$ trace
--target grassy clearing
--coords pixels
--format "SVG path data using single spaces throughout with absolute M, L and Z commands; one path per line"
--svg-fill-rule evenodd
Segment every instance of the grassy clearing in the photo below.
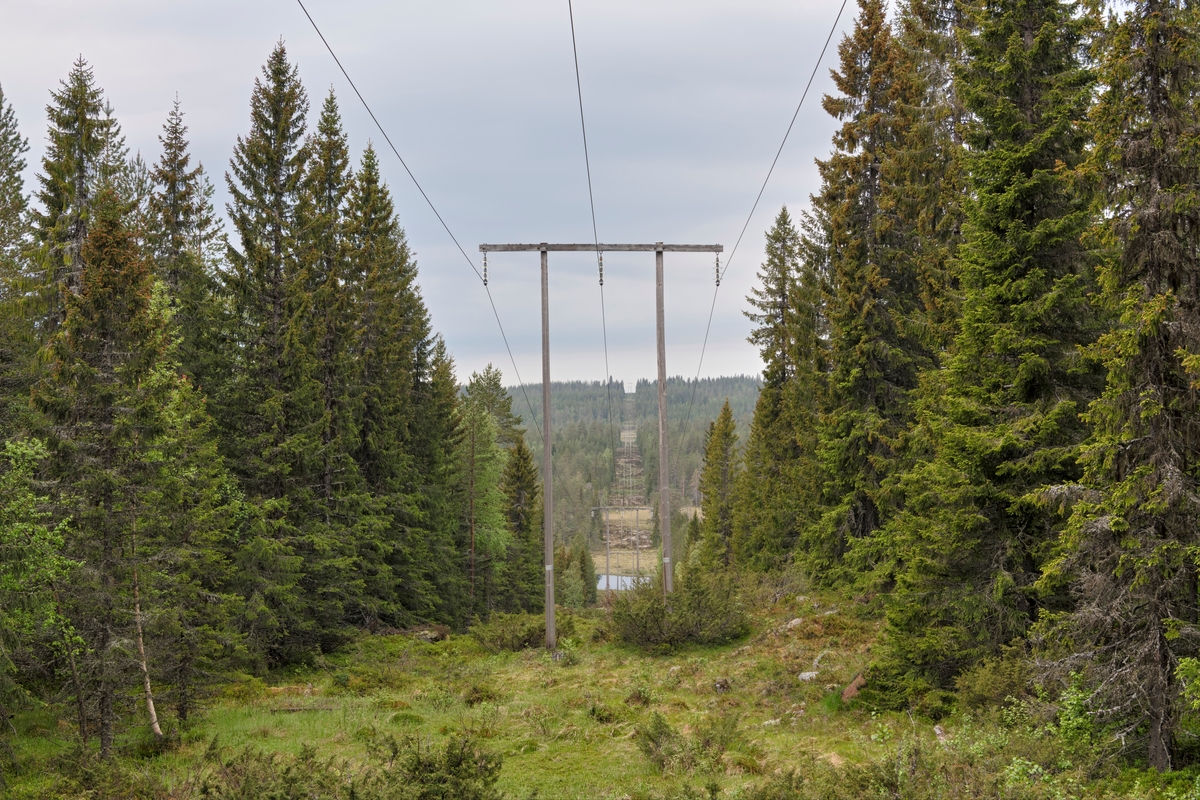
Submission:
M 694 647 L 657 655 L 604 641 L 604 612 L 593 610 L 573 617 L 574 634 L 564 642 L 559 661 L 539 649 L 495 653 L 468 634 L 432 644 L 405 636 L 363 636 L 350 647 L 309 667 L 229 684 L 211 703 L 203 722 L 184 733 L 177 749 L 150 758 L 131 755 L 140 731 L 126 731 L 124 761 L 130 769 L 163 779 L 183 798 L 215 754 L 247 748 L 294 755 L 314 747 L 319 757 L 363 761 L 372 743 L 388 736 L 417 736 L 436 747 L 452 736 L 470 736 L 503 758 L 499 788 L 513 798 L 655 798 L 710 784 L 723 796 L 736 796 L 792 770 L 813 771 L 884 763 L 902 739 L 908 747 L 939 748 L 933 723 L 903 714 L 874 714 L 854 700 L 843 702 L 842 691 L 868 665 L 879 624 L 860 605 L 835 596 L 784 597 L 755 614 L 755 634 L 723 647 Z M 18 715 L 15 756 L 21 767 L 10 780 L 9 798 L 105 797 L 68 790 L 71 781 L 54 770 L 73 749 L 71 726 L 48 709 Z M 1019 766 L 1016 783 L 1048 786 L 1031 761 L 1029 768 L 994 742 L 998 731 L 961 720 L 942 721 L 943 737 L 973 730 L 963 763 L 999 757 L 997 771 Z M 1083 796 L 1013 793 L 962 796 Z M 789 788 L 780 797 L 804 796 Z
M 612 548 L 608 554 L 610 569 L 609 574 L 622 576 L 641 577 L 652 577 L 657 573 L 659 551 L 652 549 L 644 549 L 639 553 L 632 549 L 620 549 Z M 603 574 L 606 556 L 605 551 L 601 549 L 591 553 L 598 575 Z

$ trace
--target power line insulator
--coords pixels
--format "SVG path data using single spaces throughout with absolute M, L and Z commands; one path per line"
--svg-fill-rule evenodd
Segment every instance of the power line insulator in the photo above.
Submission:
M 602 252 L 598 254 L 599 283 L 600 287 L 604 285 L 604 273 L 603 256 Z
M 720 261 L 719 254 L 716 255 L 715 274 L 715 282 L 717 287 L 721 286 L 720 285 L 721 279 L 721 274 Z
M 483 283 L 485 287 L 488 285 L 488 268 L 487 255 L 486 250 L 483 255 L 483 263 L 482 267 L 483 271 Z

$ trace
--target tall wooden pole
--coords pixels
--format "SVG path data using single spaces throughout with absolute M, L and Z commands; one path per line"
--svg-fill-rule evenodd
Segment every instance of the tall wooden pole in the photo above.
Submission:
M 640 509 L 635 509 L 635 524 L 634 528 L 635 556 L 635 572 L 640 580 L 641 575 L 640 568 Z
M 670 594 L 673 590 L 673 574 L 669 488 L 669 461 L 667 431 L 667 407 L 666 390 L 667 378 L 665 350 L 664 274 L 663 251 L 659 242 L 656 252 L 656 316 L 658 381 L 657 386 L 658 400 L 659 464 L 659 519 L 662 547 L 662 558 L 664 582 L 664 592 Z
M 610 534 L 609 513 L 607 507 L 604 512 L 605 518 L 605 586 L 606 590 L 611 590 L 610 547 Z
M 543 468 L 544 544 L 546 647 L 552 651 L 556 647 L 554 565 L 552 444 L 551 421 L 548 274 L 548 250 L 542 249 L 541 256 L 542 349 L 543 451 Z
M 669 463 L 667 440 L 666 381 L 664 318 L 663 252 L 716 253 L 724 252 L 721 245 L 655 243 L 651 244 L 632 243 L 622 244 L 572 243 L 550 244 L 544 242 L 540 244 L 519 243 L 507 244 L 480 244 L 480 252 L 541 252 L 543 347 L 543 427 L 544 443 L 543 468 L 545 548 L 547 647 L 552 649 L 555 645 L 554 608 L 554 558 L 551 435 L 548 302 L 548 252 L 656 252 L 659 433 L 659 503 L 660 530 L 662 534 L 664 578 L 664 592 L 673 591 L 673 574 L 671 539 Z

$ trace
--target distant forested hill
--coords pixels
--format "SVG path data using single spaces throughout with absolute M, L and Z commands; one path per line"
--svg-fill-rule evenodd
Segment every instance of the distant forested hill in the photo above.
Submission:
M 619 448 L 621 424 L 634 424 L 644 467 L 644 490 L 648 505 L 654 503 L 658 478 L 657 381 L 638 380 L 631 393 L 623 382 L 613 382 L 610 388 L 602 382 L 552 382 L 551 395 L 553 415 L 556 527 L 568 536 L 582 528 L 591 528 L 591 508 L 605 503 L 614 479 L 613 443 Z M 745 441 L 761 384 L 760 377 L 744 375 L 693 380 L 677 377 L 668 379 L 667 391 L 674 505 L 698 505 L 698 476 L 702 460 L 705 431 L 728 397 L 741 441 Z M 514 412 L 522 416 L 530 448 L 534 451 L 540 470 L 541 383 L 509 387 Z

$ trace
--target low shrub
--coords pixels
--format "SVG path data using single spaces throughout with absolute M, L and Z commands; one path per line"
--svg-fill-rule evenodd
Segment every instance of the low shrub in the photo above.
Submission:
M 463 694 L 463 701 L 466 706 L 473 707 L 482 703 L 495 701 L 498 698 L 491 688 L 483 685 L 476 684 L 469 687 Z
M 542 615 L 496 613 L 486 622 L 477 622 L 471 626 L 469 634 L 490 652 L 515 652 L 528 648 L 540 646 L 545 641 L 545 621 Z
M 682 576 L 668 602 L 664 597 L 661 578 L 643 583 L 632 589 L 618 594 L 613 602 L 612 621 L 615 634 L 625 643 L 643 646 L 673 646 L 686 643 L 719 644 L 730 642 L 749 632 L 749 621 L 745 612 L 734 575 L 728 571 L 707 572 L 692 570 Z
M 266 753 L 246 748 L 229 759 L 221 759 L 217 766 L 201 779 L 192 783 L 180 797 L 213 800 L 277 800 L 284 798 L 320 797 L 324 800 L 429 800 L 452 798 L 458 800 L 501 800 L 505 796 L 495 788 L 501 768 L 501 758 L 480 749 L 472 740 L 452 737 L 441 747 L 432 747 L 418 739 L 375 735 L 366 738 L 371 761 L 368 765 L 352 765 L 336 759 L 319 759 L 314 748 L 305 747 L 297 757 Z
M 681 733 L 674 728 L 656 711 L 647 725 L 637 727 L 635 737 L 638 747 L 657 769 L 663 772 L 688 773 L 699 771 L 711 772 L 724 771 L 723 757 L 731 750 L 744 748 L 745 744 L 739 732 L 737 715 L 723 713 L 710 715 L 695 726 L 691 733 Z M 752 762 L 752 755 L 745 753 Z
M 1034 696 L 1032 667 L 1028 655 L 1020 646 L 1007 647 L 1000 656 L 985 659 L 959 675 L 955 683 L 958 704 L 961 708 L 972 711 L 1002 705 L 1011 698 L 1026 699 Z
M 486 649 L 492 653 L 507 652 L 518 652 L 525 649 L 543 646 L 545 641 L 545 620 L 544 615 L 495 613 L 486 622 L 476 621 L 469 630 L 470 635 Z M 556 635 L 560 640 L 576 635 L 575 615 L 563 613 L 556 622 Z

